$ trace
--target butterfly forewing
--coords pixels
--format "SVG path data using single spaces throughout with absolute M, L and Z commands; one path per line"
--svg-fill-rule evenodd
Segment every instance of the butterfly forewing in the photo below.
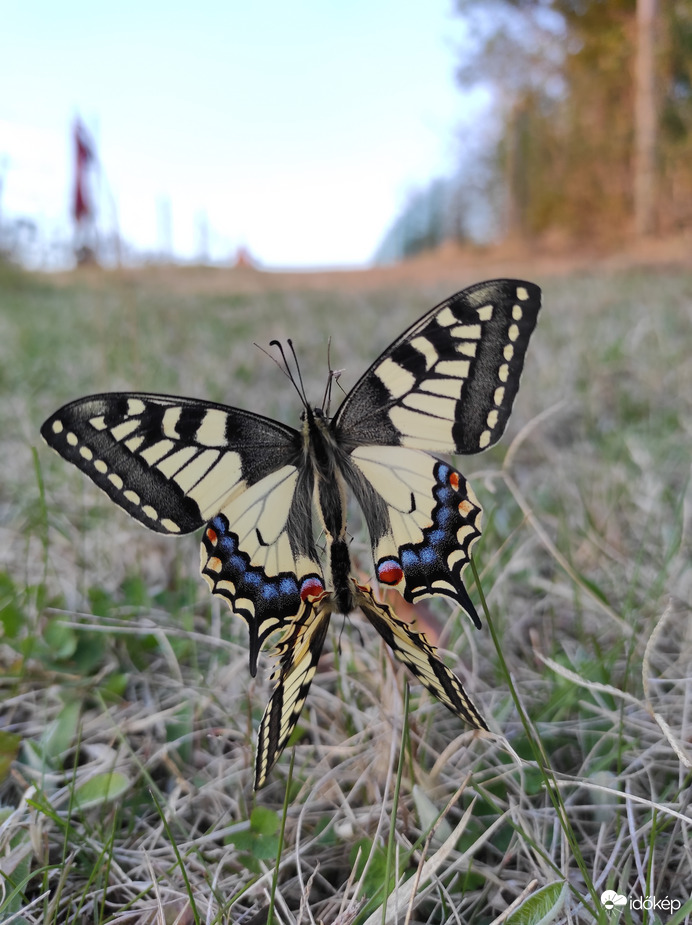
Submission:
M 247 621 L 250 633 L 250 669 L 254 676 L 259 651 L 268 634 L 283 627 L 298 612 L 305 583 L 312 593 L 323 589 L 310 519 L 310 485 L 298 492 L 301 436 L 297 431 L 259 415 L 217 404 L 167 396 L 132 393 L 96 395 L 66 405 L 45 422 L 41 432 L 50 446 L 88 475 L 110 498 L 141 523 L 158 532 L 176 534 L 191 532 L 210 520 L 201 547 L 201 569 L 213 592 L 223 597 L 232 609 Z
M 503 434 L 517 390 L 529 339 L 534 328 L 540 306 L 540 289 L 531 283 L 512 280 L 496 280 L 474 285 L 436 306 L 389 346 L 365 373 L 341 405 L 331 424 L 339 442 L 348 451 L 362 444 L 397 445 L 435 452 L 476 453 L 494 444 Z
M 50 446 L 90 477 L 111 499 L 148 528 L 161 533 L 188 533 L 200 527 L 237 493 L 295 457 L 301 436 L 294 430 L 259 415 L 211 403 L 168 396 L 133 393 L 112 393 L 87 397 L 64 406 L 45 422 L 40 432 Z

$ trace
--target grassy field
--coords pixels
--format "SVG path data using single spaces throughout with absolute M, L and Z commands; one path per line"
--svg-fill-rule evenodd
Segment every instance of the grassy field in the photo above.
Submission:
M 248 673 L 246 625 L 212 597 L 198 575 L 198 537 L 161 539 L 138 526 L 39 441 L 39 424 L 64 401 L 92 392 L 131 389 L 189 395 L 246 407 L 295 424 L 300 405 L 278 370 L 252 343 L 293 337 L 310 397 L 320 403 L 327 372 L 327 341 L 346 390 L 388 342 L 428 307 L 468 281 L 353 291 L 291 291 L 195 294 L 119 280 L 59 287 L 0 269 L 0 921 L 23 923 L 357 923 L 692 922 L 692 489 L 692 272 L 660 269 L 540 278 L 545 300 L 510 426 L 499 448 L 458 462 L 485 507 L 485 531 L 474 555 L 488 608 L 481 633 L 444 600 L 417 609 L 418 619 L 490 721 L 494 736 L 475 735 L 412 682 L 407 712 L 406 674 L 358 617 L 335 620 L 302 717 L 296 747 L 287 749 L 262 792 L 252 793 L 253 736 L 271 690 L 266 656 L 254 681 Z M 373 568 L 355 512 L 353 550 L 365 575 Z M 600 900 L 605 889 L 625 895 L 627 903 L 610 912 Z M 468 570 L 468 588 L 480 608 L 480 592 Z

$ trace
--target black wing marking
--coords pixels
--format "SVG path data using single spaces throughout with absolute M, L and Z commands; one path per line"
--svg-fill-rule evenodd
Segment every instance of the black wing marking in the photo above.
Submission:
M 429 311 L 394 341 L 364 374 L 340 406 L 331 424 L 339 444 L 348 452 L 360 445 L 397 445 L 437 452 L 476 453 L 494 444 L 503 433 L 517 392 L 526 350 L 540 307 L 540 288 L 526 281 L 496 280 L 478 284 L 460 292 Z

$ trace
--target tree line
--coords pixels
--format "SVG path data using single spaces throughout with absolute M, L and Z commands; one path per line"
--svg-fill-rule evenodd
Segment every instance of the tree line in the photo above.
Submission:
M 458 169 L 450 177 L 438 178 L 412 195 L 383 242 L 378 257 L 391 260 L 433 247 L 450 238 L 461 241 L 512 239 L 535 241 L 553 235 L 577 244 L 583 241 L 616 242 L 632 235 L 668 234 L 692 226 L 692 0 L 455 0 L 455 12 L 465 21 L 469 38 L 460 54 L 456 77 L 462 90 L 484 88 L 490 101 L 483 128 L 469 144 L 461 145 Z

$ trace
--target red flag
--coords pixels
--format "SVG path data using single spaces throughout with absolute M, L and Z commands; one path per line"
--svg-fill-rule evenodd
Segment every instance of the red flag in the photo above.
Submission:
M 92 207 L 89 196 L 87 179 L 89 165 L 95 160 L 95 156 L 92 143 L 84 127 L 80 121 L 76 120 L 74 128 L 75 151 L 76 155 L 75 186 L 75 193 L 73 207 L 73 214 L 77 223 L 92 216 Z

